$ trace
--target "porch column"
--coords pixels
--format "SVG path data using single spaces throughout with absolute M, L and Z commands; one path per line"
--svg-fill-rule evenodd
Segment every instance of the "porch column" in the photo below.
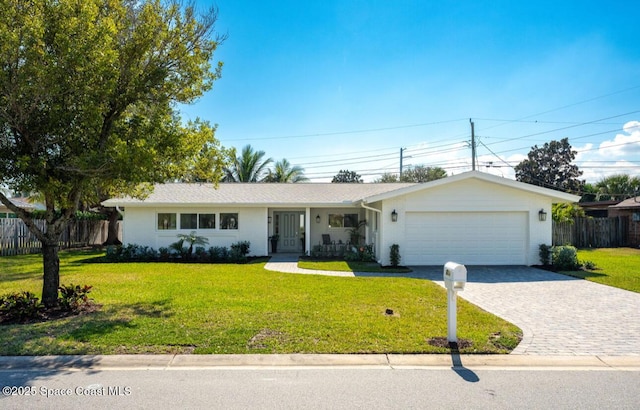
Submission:
M 310 252 L 311 236 L 311 208 L 307 207 L 305 211 L 305 250 L 309 252 Z

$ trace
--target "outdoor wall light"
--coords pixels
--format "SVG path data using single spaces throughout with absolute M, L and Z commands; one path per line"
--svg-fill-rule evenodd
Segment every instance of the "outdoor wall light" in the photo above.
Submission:
M 271 224 L 272 222 L 272 217 L 270 216 L 268 216 L 268 223 Z
M 318 214 L 315 219 L 316 221 L 316 223 L 320 223 L 321 219 L 319 214 Z
M 398 216 L 398 215 L 395 209 L 394 209 L 391 214 L 391 218 L 392 222 L 397 222 Z
M 547 212 L 544 211 L 544 209 L 542 209 L 538 212 L 539 220 L 539 221 L 543 222 L 546 221 L 547 216 Z

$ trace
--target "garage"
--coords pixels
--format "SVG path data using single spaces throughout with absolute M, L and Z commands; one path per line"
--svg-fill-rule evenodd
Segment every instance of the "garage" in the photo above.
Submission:
M 441 265 L 450 260 L 469 265 L 527 265 L 528 233 L 529 219 L 528 212 L 406 212 L 406 239 L 403 265 Z

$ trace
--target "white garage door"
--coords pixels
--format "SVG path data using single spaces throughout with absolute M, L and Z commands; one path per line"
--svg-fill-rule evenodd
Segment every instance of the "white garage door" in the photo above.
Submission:
M 526 212 L 412 212 L 406 214 L 406 231 L 407 238 L 404 265 L 441 265 L 449 261 L 472 265 L 519 265 L 526 264 L 525 254 L 528 234 L 528 217 Z

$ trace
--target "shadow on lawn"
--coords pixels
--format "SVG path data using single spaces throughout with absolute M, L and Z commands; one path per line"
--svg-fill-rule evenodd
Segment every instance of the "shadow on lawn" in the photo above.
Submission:
M 608 277 L 609 275 L 605 273 L 599 273 L 592 271 L 568 271 L 566 272 L 558 272 L 569 276 L 570 276 L 584 279 L 589 278 Z

